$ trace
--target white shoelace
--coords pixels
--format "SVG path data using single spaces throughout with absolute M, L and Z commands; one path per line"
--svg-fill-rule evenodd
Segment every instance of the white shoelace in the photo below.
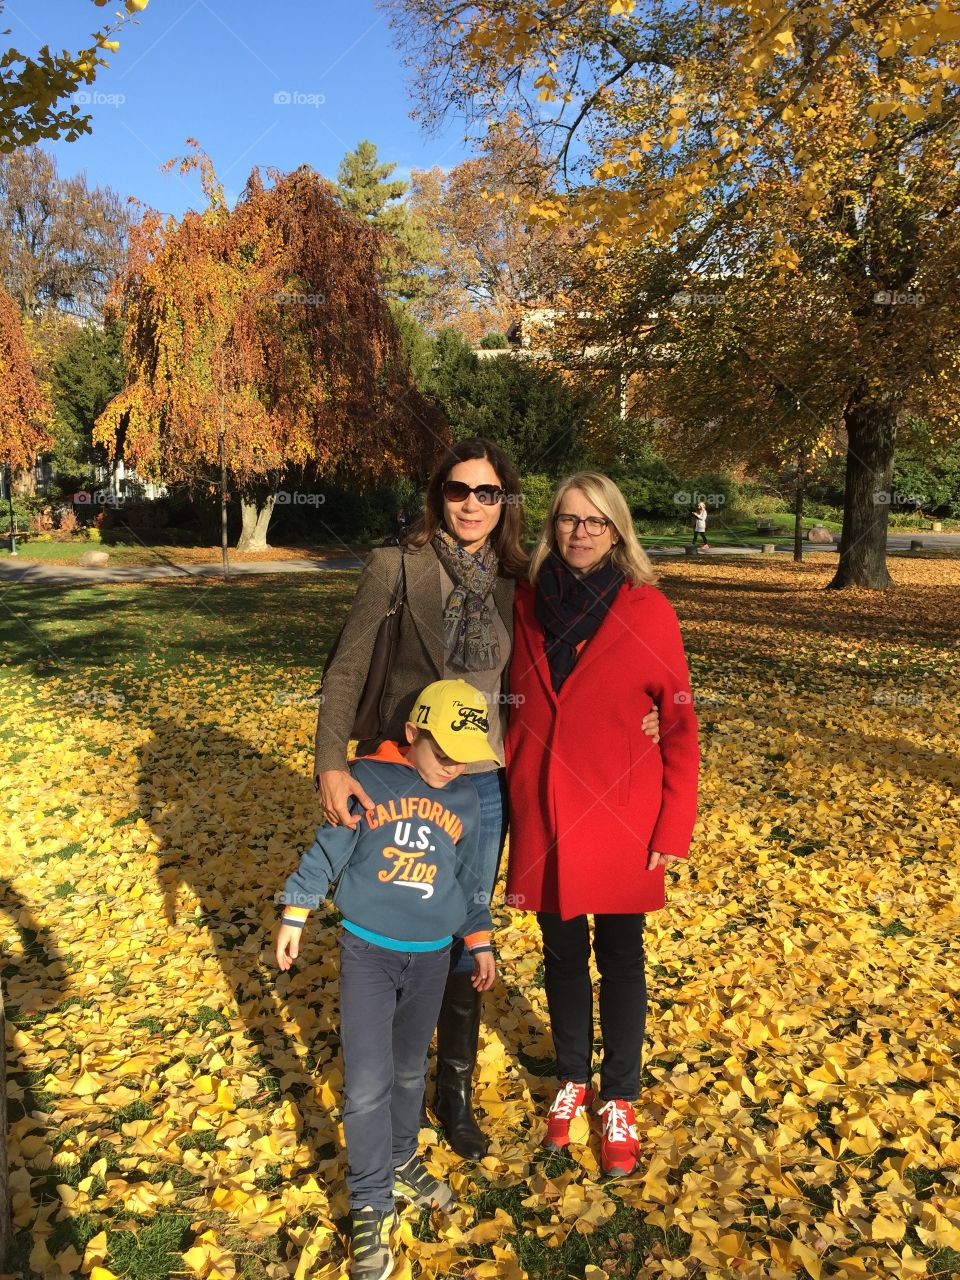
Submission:
M 572 1118 L 576 1111 L 579 1099 L 579 1091 L 582 1086 L 578 1086 L 575 1082 L 569 1081 L 563 1087 L 557 1097 L 551 1109 L 551 1114 L 563 1120 L 568 1120 Z
M 630 1135 L 626 1109 L 617 1104 L 616 1100 L 611 1100 L 599 1109 L 598 1114 L 604 1117 L 607 1140 L 612 1143 L 625 1143 Z

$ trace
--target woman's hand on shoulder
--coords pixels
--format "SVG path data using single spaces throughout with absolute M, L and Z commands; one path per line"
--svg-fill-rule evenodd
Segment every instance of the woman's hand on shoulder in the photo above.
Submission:
M 326 770 L 315 775 L 315 785 L 320 795 L 322 808 L 325 821 L 335 826 L 342 825 L 355 829 L 361 819 L 361 813 L 350 814 L 349 803 L 351 796 L 357 797 L 362 808 L 368 812 L 374 809 L 374 803 L 356 778 L 347 770 Z

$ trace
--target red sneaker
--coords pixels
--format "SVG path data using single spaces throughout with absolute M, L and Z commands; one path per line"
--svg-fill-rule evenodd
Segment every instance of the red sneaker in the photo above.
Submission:
M 630 1104 L 620 1099 L 609 1100 L 598 1109 L 598 1115 L 602 1117 L 603 1127 L 601 1150 L 601 1168 L 607 1176 L 628 1176 L 636 1170 L 639 1159 L 639 1144 L 634 1110 Z
M 562 1085 L 550 1109 L 546 1134 L 541 1145 L 549 1150 L 563 1150 L 570 1144 L 570 1127 L 572 1120 L 576 1117 L 585 1115 L 586 1109 L 593 1101 L 594 1093 L 586 1084 L 569 1081 Z

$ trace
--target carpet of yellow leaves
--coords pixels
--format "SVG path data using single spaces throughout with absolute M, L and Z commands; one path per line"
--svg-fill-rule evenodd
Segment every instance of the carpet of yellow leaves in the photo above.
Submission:
M 426 1130 L 428 1162 L 467 1202 L 448 1218 L 403 1214 L 399 1277 L 542 1277 L 575 1272 L 593 1280 L 617 1276 L 873 1277 L 960 1273 L 960 912 L 956 625 L 960 564 L 904 560 L 895 563 L 896 593 L 823 593 L 829 570 L 750 561 L 670 565 L 661 582 L 681 616 L 703 731 L 702 805 L 690 864 L 672 873 L 668 908 L 648 921 L 649 1013 L 640 1174 L 613 1187 L 599 1180 L 597 1134 L 585 1134 L 578 1164 L 537 1159 L 551 1055 L 534 918 L 501 910 L 497 917 L 501 978 L 486 1000 L 478 1088 L 493 1146 L 479 1167 L 463 1165 Z M 2 673 L 0 767 L 10 781 L 0 845 L 7 897 L 2 921 L 10 1062 L 12 1203 L 16 1229 L 30 1234 L 29 1273 L 110 1280 L 117 1232 L 143 1233 L 156 1216 L 177 1214 L 183 1244 L 153 1276 L 333 1278 L 342 1268 L 338 1220 L 346 1211 L 336 1032 L 335 921 L 321 914 L 311 922 L 298 968 L 279 976 L 271 957 L 276 893 L 310 834 L 316 809 L 307 780 L 316 660 L 273 672 L 259 659 L 223 666 L 199 654 L 183 668 L 158 667 L 126 698 L 98 691 L 96 670 L 34 681 Z M 177 583 L 187 610 L 202 588 Z

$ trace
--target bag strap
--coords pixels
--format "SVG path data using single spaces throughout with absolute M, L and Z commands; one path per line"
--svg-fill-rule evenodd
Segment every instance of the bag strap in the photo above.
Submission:
M 399 575 L 393 591 L 389 608 L 385 616 L 392 617 L 401 611 L 406 598 L 406 587 L 405 566 L 402 549 L 401 551 Z
M 398 633 L 399 623 L 399 615 L 406 600 L 406 589 L 405 566 L 401 549 L 400 570 L 385 617 L 391 619 L 391 629 L 394 633 Z M 322 690 L 322 681 L 339 648 L 346 624 L 344 623 L 327 653 L 321 673 L 321 683 L 308 698 L 320 701 Z

